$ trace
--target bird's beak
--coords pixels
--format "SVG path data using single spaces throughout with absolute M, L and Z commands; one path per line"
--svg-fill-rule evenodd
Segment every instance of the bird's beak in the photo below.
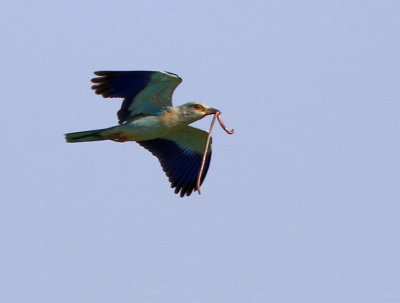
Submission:
M 208 108 L 206 112 L 206 115 L 209 115 L 214 114 L 218 112 L 219 112 L 219 110 L 214 108 Z

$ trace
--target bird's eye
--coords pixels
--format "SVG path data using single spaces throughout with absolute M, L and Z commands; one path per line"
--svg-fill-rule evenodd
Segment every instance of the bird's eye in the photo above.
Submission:
M 202 106 L 198 104 L 194 104 L 196 105 L 193 105 L 193 108 L 196 110 L 201 110 L 202 108 Z

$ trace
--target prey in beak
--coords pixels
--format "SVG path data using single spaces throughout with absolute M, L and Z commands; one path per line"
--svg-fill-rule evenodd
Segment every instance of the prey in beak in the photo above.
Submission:
M 218 109 L 212 108 L 211 107 L 206 110 L 206 115 L 210 115 L 215 114 L 218 112 L 220 112 Z

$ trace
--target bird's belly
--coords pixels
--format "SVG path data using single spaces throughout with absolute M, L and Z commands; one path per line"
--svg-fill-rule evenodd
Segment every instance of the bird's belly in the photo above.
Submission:
M 141 119 L 130 122 L 122 125 L 116 128 L 115 131 L 122 135 L 126 141 L 138 141 L 149 140 L 157 138 L 171 131 L 170 127 L 156 116 L 149 116 Z

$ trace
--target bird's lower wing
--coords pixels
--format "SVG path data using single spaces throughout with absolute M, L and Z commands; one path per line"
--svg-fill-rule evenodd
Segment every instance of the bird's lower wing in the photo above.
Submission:
M 156 139 L 143 141 L 138 141 L 139 144 L 148 150 L 159 159 L 160 163 L 169 179 L 172 188 L 175 188 L 175 193 L 180 193 L 181 198 L 185 195 L 189 196 L 196 188 L 196 181 L 201 165 L 202 158 L 208 133 L 202 130 L 188 126 L 185 126 L 174 132 L 165 136 Z M 203 173 L 201 177 L 201 184 L 207 173 L 211 159 L 211 145 L 210 143 L 206 158 Z

